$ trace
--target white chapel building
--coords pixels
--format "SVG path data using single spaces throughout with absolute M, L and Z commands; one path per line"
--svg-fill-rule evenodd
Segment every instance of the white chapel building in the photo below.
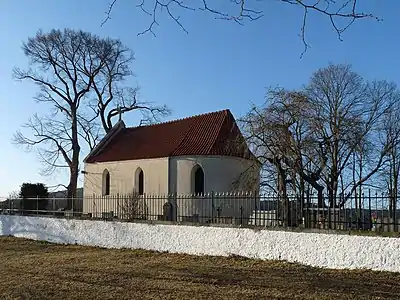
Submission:
M 123 121 L 119 121 L 90 154 L 84 159 L 84 213 L 104 212 L 111 209 L 115 215 L 118 210 L 113 203 L 110 207 L 104 204 L 105 198 L 132 194 L 146 197 L 176 194 L 181 195 L 202 195 L 210 193 L 223 193 L 237 191 L 254 191 L 258 189 L 259 183 L 259 167 L 258 162 L 248 148 L 232 114 L 229 110 L 224 110 L 151 125 L 128 128 Z M 93 203 L 95 198 L 101 198 L 102 203 Z M 160 208 L 157 213 L 153 211 L 150 215 L 161 215 Z M 199 197 L 195 201 L 202 201 Z

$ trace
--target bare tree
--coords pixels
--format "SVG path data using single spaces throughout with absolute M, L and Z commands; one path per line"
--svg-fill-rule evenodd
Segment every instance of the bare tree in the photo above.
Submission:
M 24 71 L 20 69 L 14 69 L 14 76 L 19 80 L 27 80 L 36 84 L 41 89 L 35 98 L 38 102 L 50 104 L 51 110 L 49 116 L 41 117 L 36 115 L 28 122 L 27 127 L 32 130 L 33 138 L 26 137 L 21 131 L 17 132 L 14 141 L 19 144 L 30 146 L 45 146 L 39 149 L 40 158 L 47 164 L 46 174 L 50 173 L 60 167 L 68 168 L 70 176 L 68 187 L 68 199 L 76 196 L 77 181 L 79 172 L 79 163 L 81 147 L 79 136 L 79 114 L 80 108 L 90 92 L 92 83 L 104 65 L 102 61 L 100 50 L 104 50 L 104 43 L 109 42 L 81 31 L 66 30 L 62 31 L 54 30 L 47 34 L 39 31 L 34 38 L 29 38 L 27 43 L 23 44 L 24 53 L 30 59 L 30 63 L 37 71 L 31 69 Z
M 122 96 L 114 101 L 113 92 L 123 95 L 122 91 L 128 89 L 122 86 L 122 82 L 132 75 L 130 64 L 134 55 L 117 40 L 106 38 L 101 38 L 86 32 L 66 29 L 64 31 L 53 30 L 48 33 L 38 32 L 35 37 L 29 38 L 27 43 L 23 43 L 23 51 L 30 60 L 30 65 L 34 67 L 27 70 L 15 69 L 14 74 L 16 79 L 29 81 L 35 83 L 39 88 L 39 92 L 35 98 L 37 102 L 48 105 L 49 112 L 40 115 L 36 113 L 25 126 L 32 135 L 27 135 L 18 130 L 14 138 L 15 143 L 37 149 L 40 158 L 46 165 L 44 173 L 48 175 L 60 168 L 65 168 L 69 171 L 68 198 L 76 197 L 81 147 L 82 143 L 86 143 L 92 150 L 102 136 L 103 128 L 107 133 L 112 125 L 111 118 L 116 115 L 117 105 L 122 103 L 120 113 L 136 109 L 153 111 L 153 107 L 142 104 L 135 99 L 134 106 L 132 101 L 124 106 L 125 102 L 118 101 Z M 109 115 L 106 123 L 104 116 L 107 111 Z M 104 101 L 105 94 L 108 98 Z
M 13 190 L 15 191 L 10 192 L 8 195 L 7 199 L 12 199 L 10 200 L 17 199 L 19 198 L 19 191 Z
M 350 70 L 350 66 L 339 66 L 331 65 L 326 68 L 322 68 L 313 74 L 311 81 L 307 87 L 307 95 L 313 105 L 315 117 L 313 125 L 316 138 L 323 141 L 328 155 L 328 165 L 324 177 L 325 182 L 328 189 L 329 199 L 331 203 L 336 197 L 339 181 L 339 176 L 344 168 L 346 167 L 353 151 L 358 146 L 356 139 L 360 133 L 362 106 L 366 96 L 364 83 L 361 77 Z
M 318 141 L 313 140 L 308 121 L 312 118 L 308 115 L 310 111 L 308 100 L 302 93 L 280 89 L 269 89 L 267 96 L 267 100 L 266 105 L 258 108 L 254 106 L 240 121 L 244 130 L 245 135 L 251 148 L 263 166 L 263 173 L 267 176 L 274 176 L 276 179 L 276 185 L 278 193 L 282 202 L 284 217 L 287 220 L 291 219 L 289 215 L 288 184 L 290 182 L 299 195 L 300 208 L 302 208 L 304 204 L 305 181 L 314 187 L 318 192 L 320 202 L 322 203 L 322 192 L 324 188 L 319 182 L 321 172 L 324 168 L 324 161 L 320 159 L 314 149 L 318 146 Z M 274 166 L 273 172 L 271 172 L 270 166 Z M 295 184 L 298 178 L 299 186 Z M 267 185 L 271 185 L 270 181 Z
M 299 197 L 300 208 L 304 206 L 304 195 L 307 184 L 318 192 L 318 205 L 322 207 L 326 206 L 322 193 L 327 190 L 329 206 L 343 206 L 354 192 L 362 193 L 362 187 L 381 170 L 388 160 L 388 156 L 398 143 L 396 139 L 400 131 L 395 130 L 391 135 L 385 134 L 380 144 L 376 138 L 382 133 L 382 127 L 389 128 L 382 122 L 395 102 L 400 100 L 399 91 L 395 85 L 384 81 L 367 82 L 347 65 L 330 65 L 315 72 L 306 88 L 300 92 L 281 89 L 269 89 L 266 106 L 252 108 L 241 121 L 246 137 L 255 154 L 263 165 L 276 180 L 276 188 L 282 199 L 287 199 L 287 191 L 290 186 Z M 337 201 L 339 186 L 346 194 Z M 269 180 L 269 185 L 275 181 Z
M 20 204 L 20 200 L 19 191 L 11 191 L 6 198 L 4 198 L 0 197 L 0 213 L 13 214 L 13 211 L 19 209 Z M 1 220 L 0 223 L 1 225 Z
M 159 24 L 159 13 L 164 11 L 184 32 L 188 33 L 185 27 L 180 20 L 179 12 L 185 11 L 192 12 L 205 12 L 218 19 L 231 21 L 243 26 L 245 21 L 255 21 L 261 19 L 264 15 L 264 11 L 269 1 L 245 0 L 224 1 L 224 3 L 219 5 L 207 0 L 192 1 L 172 0 L 138 0 L 136 6 L 140 10 L 147 15 L 151 17 L 150 25 L 144 30 L 137 35 L 141 35 L 149 32 L 155 36 L 154 27 Z M 315 13 L 326 17 L 337 34 L 338 38 L 342 41 L 342 34 L 356 21 L 362 19 L 374 19 L 379 21 L 380 19 L 371 13 L 363 12 L 358 9 L 358 0 L 310 0 L 277 0 L 282 4 L 291 5 L 298 8 L 302 14 L 302 21 L 300 27 L 300 35 L 305 47 L 303 54 L 309 46 L 306 40 L 306 29 L 308 17 L 310 13 Z M 102 27 L 111 17 L 112 11 L 117 4 L 117 0 L 111 0 L 107 9 L 105 20 L 101 23 Z
M 381 136 L 380 141 L 384 144 L 392 143 L 394 146 L 389 149 L 387 154 L 388 160 L 381 173 L 389 192 L 389 208 L 392 217 L 395 221 L 396 216 L 397 202 L 398 202 L 399 194 L 400 166 L 400 126 L 399 122 L 400 114 L 400 104 L 399 99 L 392 99 L 395 101 L 390 109 L 386 113 L 382 122 L 381 133 L 380 131 Z
M 376 185 L 366 182 L 377 175 L 390 160 L 391 154 L 395 153 L 399 146 L 400 127 L 390 127 L 390 123 L 388 117 L 395 109 L 396 105 L 400 100 L 400 92 L 396 84 L 385 81 L 375 81 L 367 84 L 367 98 L 364 104 L 362 117 L 363 121 L 363 125 L 361 133 L 356 140 L 357 145 L 351 150 L 356 152 L 356 158 L 358 155 L 358 179 L 347 193 L 347 197 L 343 197 L 343 202 L 339 205 L 343 204 L 358 187 L 359 200 L 358 207 L 361 207 L 361 202 L 362 186 L 371 186 L 376 187 Z
M 330 65 L 314 73 L 306 89 L 307 95 L 314 111 L 313 130 L 317 138 L 324 142 L 328 158 L 326 171 L 323 177 L 327 187 L 330 205 L 337 205 L 336 201 L 340 177 L 348 167 L 355 152 L 359 151 L 367 139 L 373 137 L 377 131 L 380 121 L 395 99 L 399 98 L 397 87 L 385 81 L 366 82 L 361 76 L 351 70 L 351 66 L 347 65 Z M 375 162 L 370 162 L 371 168 L 348 189 L 348 195 L 352 194 L 355 190 L 378 171 L 384 163 L 388 152 L 393 146 L 392 141 L 387 141 L 378 151 Z M 348 198 L 344 197 L 339 205 L 343 205 Z

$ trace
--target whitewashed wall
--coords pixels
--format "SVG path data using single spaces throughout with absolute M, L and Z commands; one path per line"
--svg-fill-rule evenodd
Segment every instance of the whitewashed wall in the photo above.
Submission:
M 144 175 L 144 190 L 145 194 L 168 195 L 168 158 L 160 158 L 156 159 L 150 159 L 96 163 L 85 163 L 84 194 L 84 199 L 83 212 L 101 216 L 101 212 L 118 212 L 123 204 L 128 200 L 120 195 L 129 194 L 136 190 L 135 183 L 135 173 L 138 168 L 142 168 Z M 102 197 L 102 178 L 104 169 L 107 169 L 110 175 L 110 196 Z M 153 211 L 150 213 L 154 215 L 162 214 L 162 206 L 164 201 L 160 199 L 157 204 L 155 199 L 152 199 L 152 203 Z M 118 193 L 121 197 L 117 197 Z M 105 201 L 108 197 L 109 201 Z
M 148 213 L 156 219 L 158 215 L 163 215 L 163 205 L 166 201 L 166 198 L 157 199 L 154 195 L 158 196 L 176 193 L 182 196 L 178 204 L 178 215 L 185 216 L 199 215 L 201 221 L 207 221 L 215 212 L 211 213 L 211 198 L 189 198 L 183 199 L 182 195 L 189 195 L 194 192 L 192 170 L 197 165 L 201 166 L 204 172 L 206 193 L 217 192 L 229 192 L 235 190 L 244 191 L 254 191 L 258 186 L 258 180 L 254 181 L 254 178 L 258 178 L 258 170 L 256 170 L 257 175 L 247 173 L 243 177 L 243 173 L 255 162 L 235 157 L 219 156 L 183 156 L 177 157 L 149 159 L 85 164 L 84 197 L 83 213 L 89 213 L 100 218 L 103 212 L 121 215 L 121 207 L 127 207 L 124 203 L 128 200 L 122 196 L 133 192 L 135 188 L 135 172 L 140 167 L 144 173 L 144 192 L 148 195 L 146 199 L 141 200 L 142 206 L 150 209 Z M 222 206 L 221 217 L 227 216 L 236 218 L 239 223 L 239 217 L 248 218 L 253 208 L 253 201 L 248 198 L 237 198 L 227 199 L 216 198 L 214 204 Z M 110 196 L 102 197 L 102 175 L 106 168 L 110 174 Z M 238 185 L 232 184 L 239 179 Z M 183 221 L 182 217 L 177 221 Z
M 356 236 L 312 233 L 298 233 L 278 231 L 225 228 L 166 225 L 156 225 L 80 220 L 74 220 L 0 215 L 0 235 L 8 235 L 65 244 L 75 244 L 97 246 L 111 248 L 124 248 L 141 249 L 200 255 L 212 255 L 225 256 L 233 254 L 251 258 L 281 260 L 300 263 L 313 266 L 343 269 L 368 269 L 386 271 L 400 272 L 400 239 L 392 238 Z
M 168 158 L 158 158 L 156 159 L 148 159 L 110 162 L 96 163 L 85 163 L 84 195 L 89 196 L 94 194 L 101 195 L 102 193 L 102 175 L 104 170 L 107 169 L 110 174 L 110 194 L 123 194 L 132 193 L 135 183 L 135 172 L 140 167 L 144 173 L 144 191 L 148 194 L 168 194 Z
M 258 187 L 258 182 L 249 183 L 246 176 L 239 176 L 255 163 L 252 161 L 236 157 L 222 156 L 178 156 L 176 157 L 171 157 L 169 162 L 170 168 L 170 188 L 171 192 L 175 191 L 180 194 L 188 194 L 193 193 L 193 188 L 191 179 L 191 172 L 196 165 L 200 165 L 203 169 L 205 177 L 205 192 L 228 192 L 234 190 L 232 189 L 243 191 L 252 191 Z M 231 186 L 233 182 L 239 179 L 241 178 L 239 186 L 235 187 Z
M 204 186 L 205 193 L 209 195 L 204 198 L 195 197 L 186 199 L 178 204 L 178 215 L 183 215 L 187 216 L 194 215 L 199 215 L 201 221 L 205 221 L 217 213 L 211 212 L 212 202 L 210 195 L 211 191 L 217 194 L 235 191 L 254 191 L 258 186 L 259 181 L 258 176 L 258 170 L 256 170 L 257 175 L 244 172 L 251 169 L 249 168 L 254 165 L 253 161 L 235 157 L 225 156 L 178 156 L 176 157 L 171 157 L 169 162 L 170 172 L 169 184 L 171 191 L 183 195 L 189 195 L 194 193 L 194 184 L 192 176 L 193 168 L 197 165 L 201 166 L 203 170 L 205 179 Z M 248 218 L 254 208 L 251 198 L 232 197 L 233 193 L 230 197 L 215 197 L 213 203 L 215 207 L 219 206 L 222 208 L 221 213 L 222 217 L 233 217 L 239 222 L 240 217 Z M 239 181 L 234 185 L 235 181 Z

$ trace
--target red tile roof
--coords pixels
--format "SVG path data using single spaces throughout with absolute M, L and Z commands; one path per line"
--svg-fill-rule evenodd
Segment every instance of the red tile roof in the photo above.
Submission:
M 146 126 L 142 126 L 130 128 L 125 128 L 124 125 L 110 136 L 104 138 L 109 140 L 92 152 L 84 161 L 89 163 L 112 161 L 116 161 L 190 155 L 219 155 L 240 157 L 249 159 L 253 157 L 246 144 L 233 116 L 229 110 L 222 110 L 163 123 Z

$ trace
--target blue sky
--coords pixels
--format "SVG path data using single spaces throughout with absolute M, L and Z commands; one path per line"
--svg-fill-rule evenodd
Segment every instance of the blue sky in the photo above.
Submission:
M 0 110 L 2 114 L 0 121 L 0 196 L 6 196 L 23 182 L 44 182 L 50 185 L 67 182 L 66 174 L 58 173 L 46 178 L 39 175 L 40 166 L 34 153 L 28 153 L 12 144 L 11 140 L 14 133 L 32 114 L 46 108 L 32 101 L 37 89 L 27 82 L 20 83 L 12 79 L 12 68 L 17 67 L 27 67 L 27 61 L 21 50 L 21 43 L 41 29 L 45 31 L 53 29 L 73 28 L 92 32 L 101 36 L 120 38 L 124 44 L 135 51 L 133 69 L 136 76 L 132 83 L 141 85 L 141 99 L 167 105 L 173 110 L 169 119 L 229 108 L 237 118 L 246 112 L 251 102 L 259 104 L 263 102 L 266 87 L 278 85 L 289 88 L 300 88 L 315 70 L 330 63 L 351 63 L 356 71 L 368 79 L 378 78 L 393 81 L 400 85 L 399 70 L 400 43 L 397 39 L 400 20 L 397 13 L 400 9 L 400 1 L 393 1 L 363 0 L 364 9 L 384 18 L 383 22 L 363 21 L 354 24 L 343 36 L 344 42 L 338 40 L 327 19 L 310 13 L 306 35 L 311 47 L 301 60 L 300 56 L 303 46 L 299 33 L 303 12 L 290 5 L 279 4 L 277 0 L 268 2 L 263 19 L 241 26 L 224 20 L 215 20 L 209 15 L 202 13 L 181 12 L 181 21 L 190 34 L 184 33 L 172 20 L 160 15 L 160 26 L 155 28 L 156 38 L 149 34 L 137 36 L 138 32 L 145 30 L 152 20 L 135 7 L 135 1 L 118 0 L 111 19 L 104 26 L 100 26 L 108 5 L 108 0 L 89 0 L 27 1 L 1 0 L 0 5 L 0 41 Z M 131 127 L 136 124 L 138 115 L 132 114 L 124 119 Z M 84 182 L 80 177 L 79 184 Z

